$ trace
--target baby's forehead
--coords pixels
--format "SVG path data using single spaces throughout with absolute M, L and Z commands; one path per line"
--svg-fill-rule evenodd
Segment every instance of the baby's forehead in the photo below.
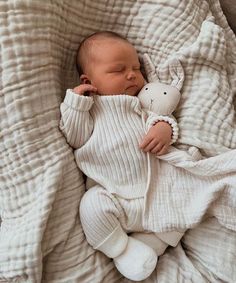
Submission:
M 106 46 L 111 46 L 115 44 L 117 44 L 121 41 L 118 39 L 109 38 L 101 37 L 97 37 L 93 38 L 90 38 L 84 42 L 83 50 L 80 50 L 84 52 L 85 52 L 87 56 L 91 56 L 92 55 L 96 56 L 98 54 L 95 52 L 101 49 L 101 50 Z
M 100 39 L 96 40 L 91 44 L 90 49 L 91 53 L 92 53 L 95 55 L 99 54 L 97 52 L 97 51 L 101 51 L 108 52 L 115 49 L 116 51 L 125 52 L 128 50 L 130 51 L 128 52 L 135 52 L 136 54 L 136 51 L 133 45 L 128 41 L 121 39 L 113 38 L 110 38 L 106 39 Z
M 92 59 L 97 58 L 102 54 L 100 53 L 106 52 L 112 49 L 116 48 L 121 45 L 131 45 L 129 42 L 121 39 L 113 38 L 99 38 L 91 41 L 85 48 L 86 48 L 86 52 L 87 58 L 91 58 Z
M 131 55 L 130 59 L 138 57 L 138 56 L 134 47 L 128 40 L 117 38 L 113 38 L 99 37 L 97 38 L 91 38 L 84 46 L 83 59 L 83 65 L 85 68 L 91 65 L 92 63 L 101 62 L 109 64 L 115 63 L 115 61 L 118 61 L 121 56 L 122 52 L 126 54 L 126 51 L 131 52 L 136 55 Z

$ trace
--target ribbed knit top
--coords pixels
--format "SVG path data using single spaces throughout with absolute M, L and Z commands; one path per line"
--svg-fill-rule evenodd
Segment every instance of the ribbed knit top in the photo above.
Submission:
M 109 191 L 122 197 L 130 199 L 145 196 L 149 180 L 150 157 L 157 162 L 156 156 L 145 153 L 139 148 L 139 144 L 145 135 L 148 127 L 148 123 L 153 120 L 153 116 L 158 121 L 158 115 L 152 114 L 152 119 L 145 119 L 147 114 L 142 110 L 138 97 L 125 95 L 99 96 L 87 97 L 74 94 L 71 90 L 68 90 L 64 102 L 61 107 L 62 119 L 62 123 L 61 127 L 69 143 L 76 148 L 75 153 L 76 160 L 80 169 L 89 177 Z

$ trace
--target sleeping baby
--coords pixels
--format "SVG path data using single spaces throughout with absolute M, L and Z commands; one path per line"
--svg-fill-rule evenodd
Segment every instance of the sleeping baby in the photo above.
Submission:
M 80 217 L 87 240 L 93 248 L 100 251 L 113 260 L 115 265 L 121 274 L 130 279 L 136 281 L 144 280 L 152 273 L 156 266 L 158 257 L 163 254 L 168 245 L 176 246 L 184 233 L 177 231 L 161 233 L 143 228 L 143 214 L 145 207 L 145 196 L 152 183 L 152 166 L 160 161 L 155 156 L 167 153 L 169 145 L 176 140 L 177 125 L 175 120 L 170 117 L 163 117 L 152 112 L 143 110 L 137 95 L 146 83 L 140 69 L 140 65 L 137 53 L 132 44 L 118 34 L 111 32 L 98 32 L 87 37 L 81 44 L 78 51 L 77 61 L 82 84 L 72 89 L 67 90 L 66 96 L 61 106 L 61 120 L 60 127 L 68 142 L 75 150 L 75 157 L 78 166 L 87 177 L 87 190 L 81 201 L 80 208 Z

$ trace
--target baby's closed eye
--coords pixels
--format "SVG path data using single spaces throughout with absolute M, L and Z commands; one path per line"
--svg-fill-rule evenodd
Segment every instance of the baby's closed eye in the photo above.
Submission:
M 134 65 L 133 70 L 140 70 L 141 66 L 139 65 L 135 66 Z
M 123 65 L 114 65 L 116 66 L 112 66 L 109 68 L 107 70 L 108 73 L 112 73 L 121 72 L 125 70 L 125 66 Z
M 118 66 L 114 66 L 107 69 L 107 72 L 110 73 L 120 73 L 130 70 L 136 71 L 140 71 L 140 65 L 136 65 L 131 67 L 127 67 L 124 65 L 116 65 Z
M 113 72 L 123 72 L 124 70 L 124 68 L 117 68 L 119 69 L 114 69 Z

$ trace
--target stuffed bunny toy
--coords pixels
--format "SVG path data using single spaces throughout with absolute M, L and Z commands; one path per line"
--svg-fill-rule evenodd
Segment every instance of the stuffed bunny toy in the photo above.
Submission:
M 169 62 L 169 71 L 173 80 L 171 85 L 165 84 L 160 82 L 156 73 L 155 67 L 152 63 L 150 58 L 149 58 L 148 54 L 144 54 L 143 61 L 146 73 L 148 75 L 150 82 L 144 85 L 138 95 L 142 106 L 146 110 L 154 112 L 159 115 L 170 116 L 176 108 L 179 102 L 181 96 L 180 91 L 182 87 L 184 79 L 184 71 L 180 62 L 176 59 L 171 59 Z M 198 148 L 192 145 L 188 150 L 189 155 L 188 155 L 182 151 L 178 151 L 179 157 L 181 153 L 186 160 L 192 160 L 197 161 L 203 158 Z M 176 149 L 171 149 L 171 155 L 159 157 L 161 159 L 171 161 L 167 158 L 172 158 L 172 153 L 176 154 Z
M 170 116 L 177 106 L 179 102 L 180 98 L 180 90 L 182 86 L 184 78 L 184 72 L 182 67 L 179 61 L 175 59 L 170 60 L 169 65 L 169 69 L 172 79 L 173 79 L 171 85 L 166 84 L 159 82 L 158 78 L 155 71 L 155 68 L 147 54 L 144 54 L 143 60 L 144 62 L 145 70 L 152 82 L 147 83 L 141 90 L 138 95 L 138 97 L 140 100 L 142 107 L 147 110 L 154 112 L 159 115 L 165 115 Z

